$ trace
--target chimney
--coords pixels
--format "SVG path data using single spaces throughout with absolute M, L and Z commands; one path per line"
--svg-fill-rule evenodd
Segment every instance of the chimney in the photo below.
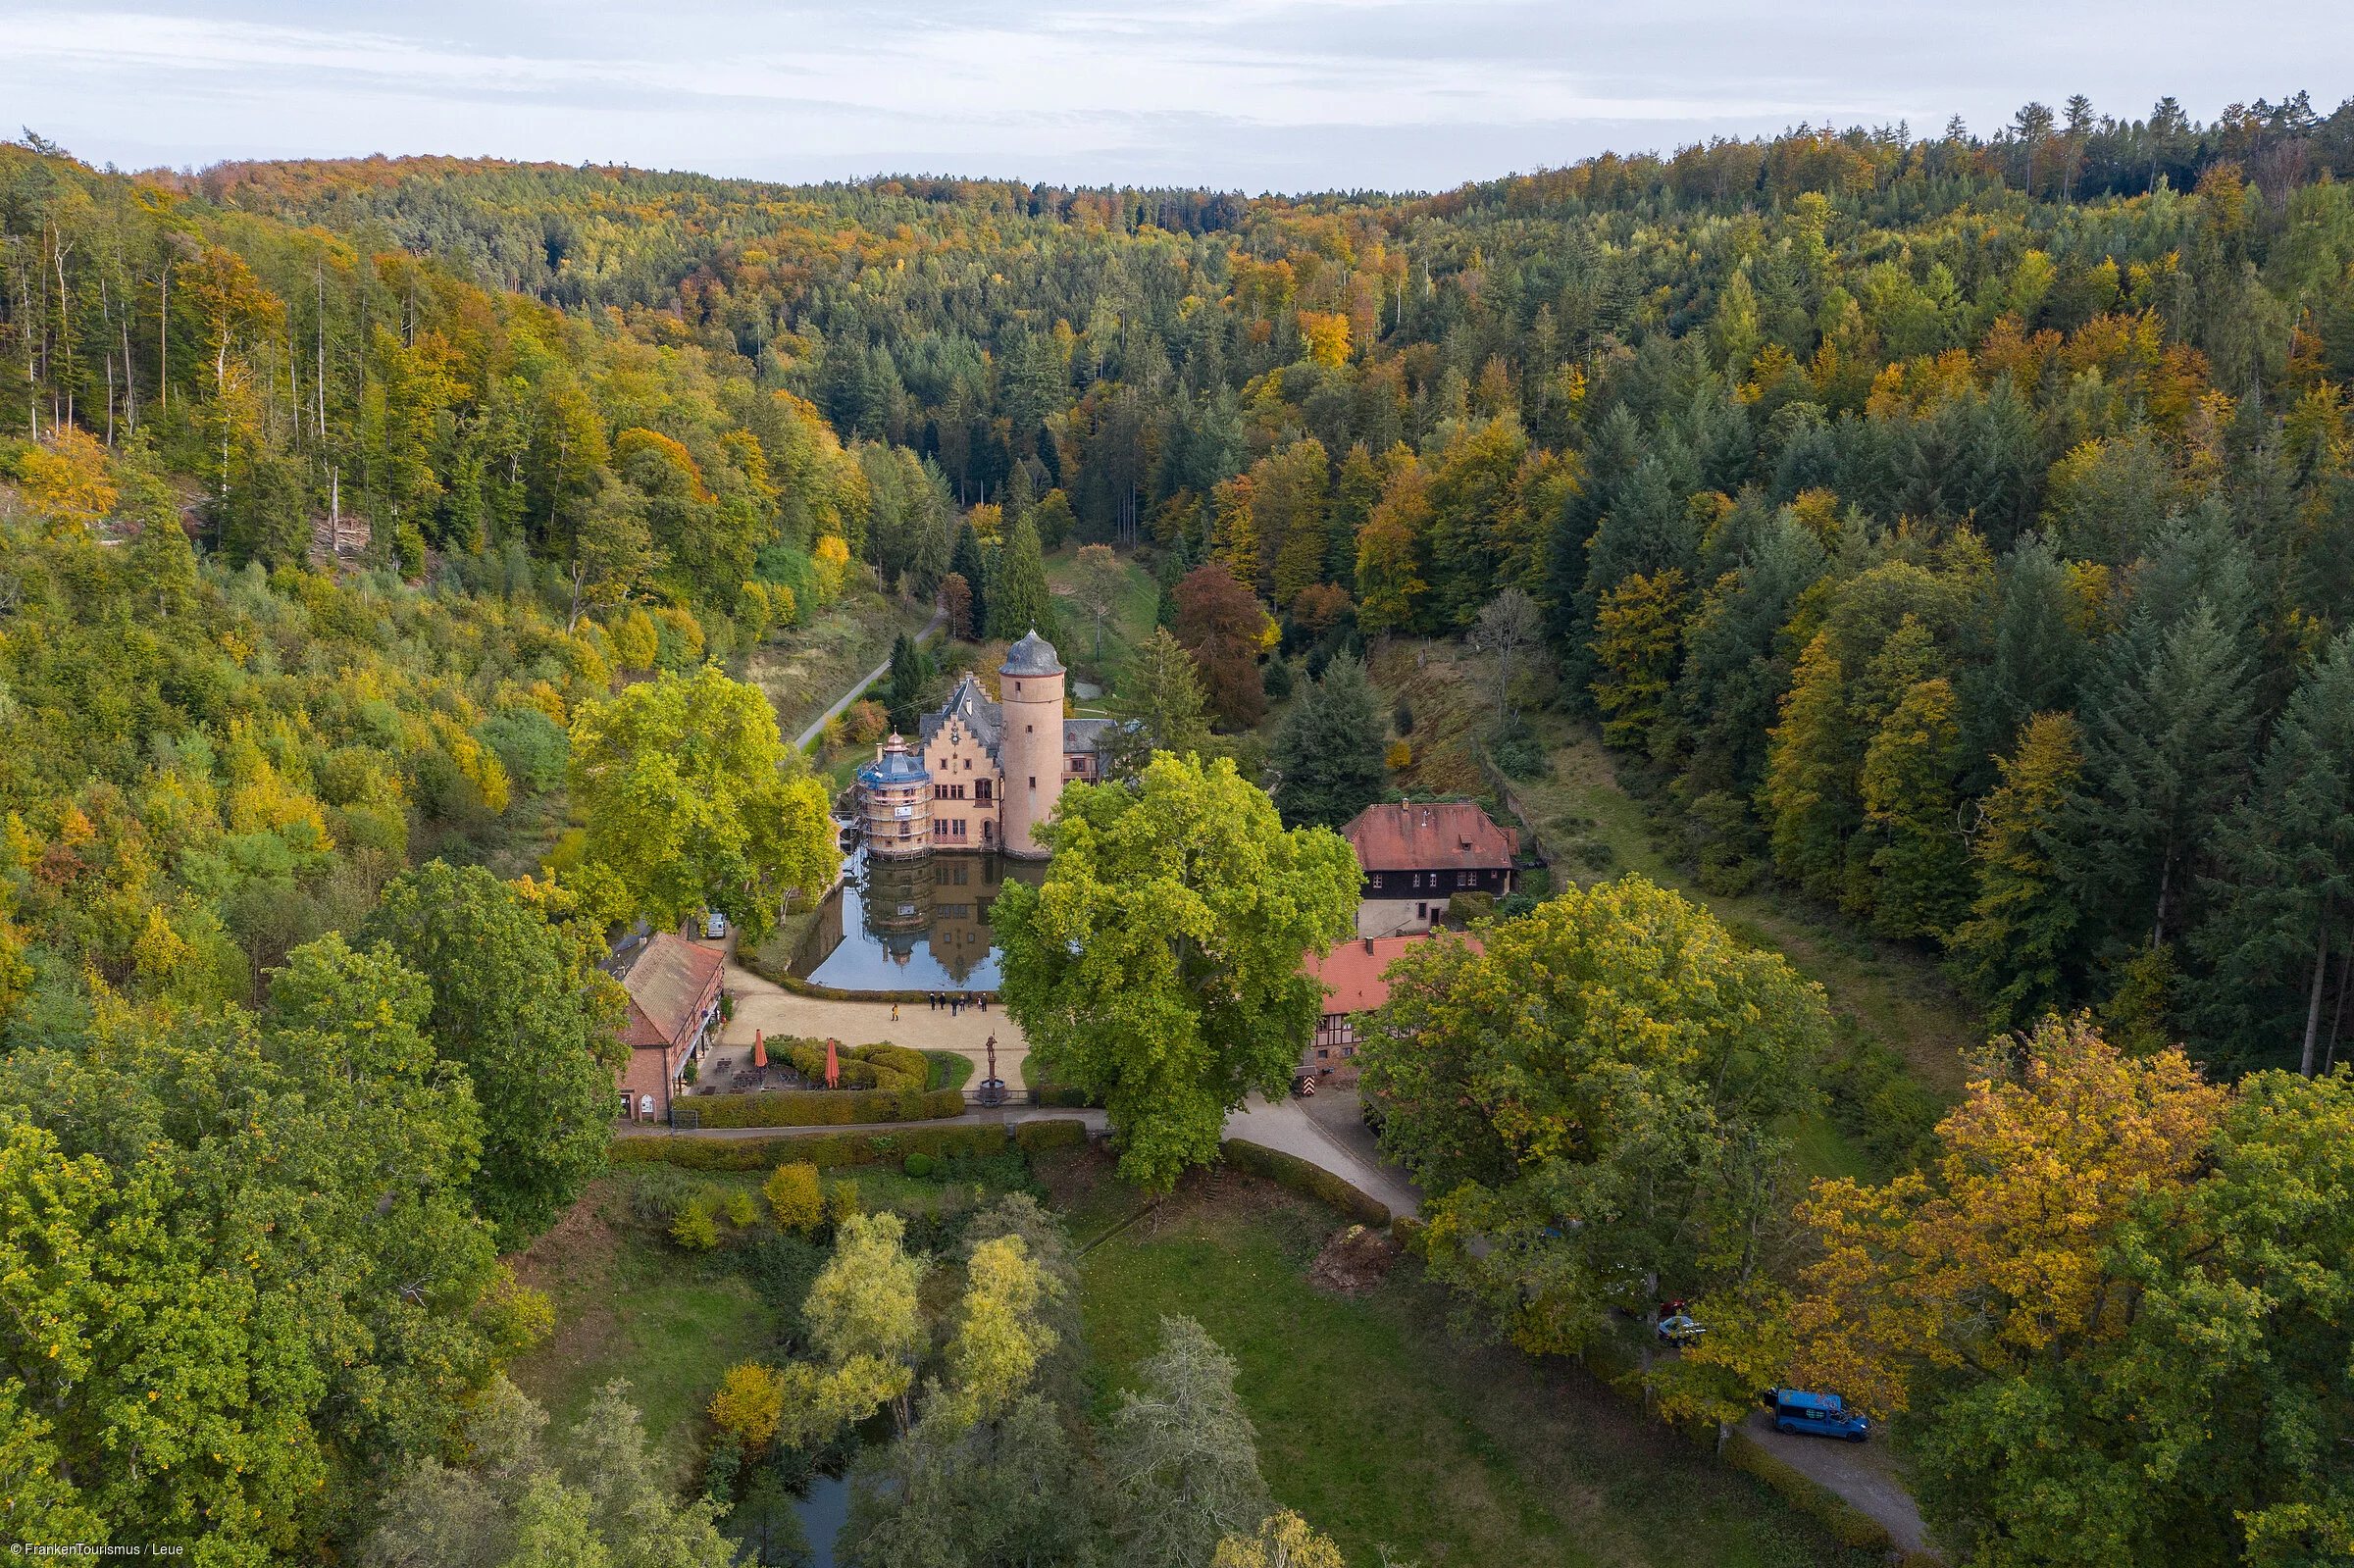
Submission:
M 1370 937 L 1363 938 L 1364 950 L 1367 955 L 1373 955 L 1375 948 L 1374 938 Z

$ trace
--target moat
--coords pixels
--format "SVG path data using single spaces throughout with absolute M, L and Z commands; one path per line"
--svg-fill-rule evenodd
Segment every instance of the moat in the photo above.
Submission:
M 790 973 L 812 983 L 843 989 L 989 990 L 999 986 L 998 952 L 988 919 L 990 907 L 1007 881 L 1043 884 L 1048 865 L 1042 860 L 1018 860 L 1001 854 L 938 851 L 913 860 L 868 860 L 863 848 L 853 853 L 839 888 L 828 898 L 813 929 L 793 955 Z

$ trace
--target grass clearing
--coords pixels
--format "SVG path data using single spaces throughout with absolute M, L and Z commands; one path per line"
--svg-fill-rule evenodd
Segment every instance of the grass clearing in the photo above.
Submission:
M 719 1256 L 688 1254 L 662 1240 L 630 1215 L 629 1196 L 635 1173 L 616 1173 L 595 1181 L 562 1222 L 511 1261 L 521 1282 L 549 1293 L 558 1329 L 546 1341 L 508 1368 L 515 1384 L 545 1406 L 559 1429 L 577 1418 L 596 1390 L 616 1376 L 629 1380 L 653 1451 L 661 1454 L 683 1486 L 693 1461 L 704 1406 L 727 1366 L 768 1353 L 779 1333 L 779 1313 Z M 716 1185 L 757 1187 L 758 1183 L 715 1177 Z
M 791 741 L 850 686 L 889 657 L 897 634 L 920 632 L 934 610 L 874 589 L 846 588 L 843 596 L 819 611 L 806 626 L 787 629 L 752 652 L 744 662 L 744 678 L 763 688 L 776 712 L 781 732 Z
M 1348 1301 L 1310 1288 L 1305 1268 L 1341 1221 L 1325 1208 L 1250 1178 L 1214 1171 L 1189 1176 L 1172 1197 L 1100 1243 L 1082 1259 L 1083 1310 L 1107 1391 L 1130 1383 L 1136 1363 L 1155 1349 L 1162 1314 L 1193 1315 L 1240 1364 L 1239 1391 L 1258 1433 L 1260 1465 L 1277 1498 L 1334 1537 L 1353 1563 L 1417 1560 L 1424 1565 L 1637 1565 L 1704 1562 L 1733 1568 L 1847 1563 L 1847 1554 L 1766 1489 L 1639 1417 L 1624 1399 L 1567 1362 L 1468 1343 L 1449 1330 L 1452 1301 L 1406 1258 L 1379 1289 Z M 1082 1244 L 1139 1209 L 1143 1198 L 1116 1182 L 1103 1155 L 1072 1150 L 1041 1162 Z
M 1044 558 L 1050 592 L 1057 596 L 1056 611 L 1062 622 L 1063 646 L 1057 649 L 1066 665 L 1108 691 L 1116 690 L 1132 654 L 1152 632 L 1159 597 L 1158 584 L 1141 560 L 1132 554 L 1120 558 L 1127 580 L 1102 622 L 1101 653 L 1097 653 L 1095 616 L 1070 594 L 1075 582 L 1078 544 L 1068 542 Z

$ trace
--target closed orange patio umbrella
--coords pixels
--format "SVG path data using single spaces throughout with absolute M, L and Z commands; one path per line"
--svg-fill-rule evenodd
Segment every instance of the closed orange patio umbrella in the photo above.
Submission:
M 830 1037 L 827 1041 L 827 1049 L 825 1065 L 825 1078 L 829 1089 L 838 1087 L 840 1071 L 836 1040 Z
M 764 1069 L 768 1064 L 767 1054 L 765 1050 L 763 1032 L 756 1029 L 754 1046 L 751 1059 L 753 1067 Z

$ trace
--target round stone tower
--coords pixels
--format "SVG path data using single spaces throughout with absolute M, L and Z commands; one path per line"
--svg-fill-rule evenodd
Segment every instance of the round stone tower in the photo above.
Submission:
M 1048 853 L 1035 839 L 1033 830 L 1050 816 L 1063 784 L 1063 706 L 1065 671 L 1053 647 L 1033 630 L 1011 647 L 1000 669 L 999 694 L 1003 727 L 998 750 L 1004 789 L 1001 813 L 1002 850 L 1011 855 L 1036 858 Z

